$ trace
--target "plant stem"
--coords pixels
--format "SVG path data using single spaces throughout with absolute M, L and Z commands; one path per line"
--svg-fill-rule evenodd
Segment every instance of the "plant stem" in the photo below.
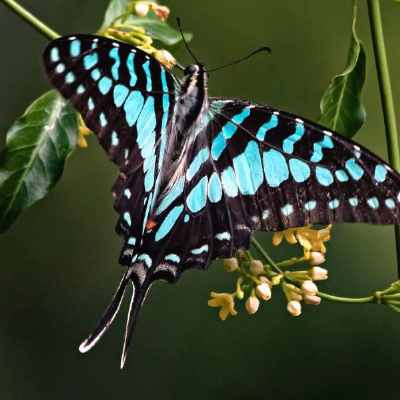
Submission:
M 6 5 L 13 11 L 28 22 L 32 26 L 47 38 L 51 40 L 57 39 L 61 36 L 42 22 L 28 11 L 20 5 L 14 0 L 0 0 Z
M 374 296 L 371 296 L 363 298 L 351 298 L 341 297 L 335 296 L 321 292 L 317 292 L 317 296 L 318 296 L 325 299 L 338 302 L 353 303 L 370 303 L 374 302 Z
M 395 115 L 393 99 L 390 81 L 388 65 L 384 41 L 383 33 L 380 10 L 379 0 L 368 0 L 368 7 L 370 24 L 374 50 L 375 59 L 378 77 L 382 105 L 389 159 L 390 164 L 400 173 L 400 158 L 399 147 Z M 394 226 L 395 232 L 398 273 L 400 278 L 400 224 Z

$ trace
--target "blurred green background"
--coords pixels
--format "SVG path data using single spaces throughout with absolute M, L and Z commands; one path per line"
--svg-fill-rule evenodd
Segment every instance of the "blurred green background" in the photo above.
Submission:
M 79 343 L 89 334 L 114 293 L 123 270 L 117 262 L 122 240 L 113 232 L 117 218 L 110 190 L 117 172 L 92 136 L 88 149 L 76 151 L 68 161 L 65 175 L 50 195 L 22 214 L 10 230 L 0 238 L 0 399 L 210 399 L 306 399 L 314 397 L 328 399 L 399 399 L 400 316 L 387 308 L 369 305 L 352 306 L 324 301 L 319 307 L 305 306 L 300 317 L 294 318 L 287 314 L 285 301 L 278 288 L 269 303 L 263 303 L 257 315 L 247 316 L 243 304 L 238 304 L 239 315 L 223 323 L 218 319 L 217 310 L 206 306 L 210 291 L 233 291 L 234 277 L 226 274 L 219 261 L 206 272 L 188 271 L 174 287 L 163 283 L 154 285 L 144 306 L 132 343 L 125 369 L 120 371 L 119 366 L 127 304 L 99 344 L 85 356 L 78 352 Z M 191 46 L 196 55 L 209 69 L 238 58 L 261 46 L 269 45 L 273 50 L 271 55 L 259 55 L 242 64 L 213 73 L 209 81 L 211 95 L 238 97 L 265 103 L 314 120 L 319 114 L 319 99 L 333 76 L 344 69 L 349 44 L 352 4 L 350 0 L 315 0 L 199 1 L 165 0 L 171 11 L 171 25 L 179 15 L 185 28 L 195 34 Z M 328 250 L 329 280 L 319 284 L 321 291 L 346 296 L 366 296 L 398 279 L 392 227 L 376 227 L 360 225 L 335 226 Z M 0 111 L 0 149 L 4 146 L 6 130 L 34 99 L 50 88 L 42 68 L 41 55 L 47 41 L 0 3 Z M 61 34 L 94 32 L 101 22 L 108 0 L 24 0 L 22 4 Z M 387 160 L 384 132 L 366 5 L 360 1 L 358 31 L 367 48 L 368 70 L 364 99 L 367 112 L 367 122 L 355 139 Z M 396 105 L 400 103 L 399 3 L 387 0 L 381 2 L 387 50 Z M 294 256 L 300 249 L 288 245 L 272 250 L 271 235 L 261 233 L 260 238 L 277 260 Z M 193 62 L 186 50 L 180 47 L 174 54 L 183 65 Z

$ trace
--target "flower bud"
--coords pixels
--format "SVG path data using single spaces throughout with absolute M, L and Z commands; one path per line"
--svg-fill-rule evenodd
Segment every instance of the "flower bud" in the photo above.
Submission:
M 299 316 L 301 313 L 301 306 L 300 302 L 293 300 L 287 304 L 287 311 L 290 313 L 294 316 Z
M 309 276 L 310 276 L 312 280 L 316 281 L 321 280 L 326 280 L 328 277 L 328 272 L 326 269 L 318 267 L 314 267 L 309 270 Z
M 163 49 L 159 50 L 154 54 L 155 58 L 163 64 L 168 68 L 172 68 L 173 66 L 177 64 L 177 63 L 176 59 L 166 50 Z
M 307 293 L 304 297 L 304 302 L 309 305 L 319 305 L 321 301 L 321 298 L 317 296 L 313 295 L 308 295 Z
M 252 314 L 256 313 L 259 307 L 260 303 L 257 297 L 251 296 L 247 299 L 246 304 L 246 309 L 248 313 L 248 314 Z
M 263 283 L 269 284 L 268 285 L 271 289 L 272 287 L 273 286 L 271 281 L 267 278 L 265 276 L 261 276 L 260 278 L 259 276 L 259 280 Z
M 311 265 L 319 265 L 325 262 L 325 257 L 322 253 L 318 252 L 311 252 L 309 261 Z
M 168 7 L 164 6 L 160 6 L 154 3 L 152 8 L 156 15 L 159 20 L 164 21 L 167 19 L 170 13 L 170 9 Z
M 266 301 L 270 299 L 271 297 L 271 291 L 270 286 L 266 283 L 262 283 L 256 287 L 256 293 L 258 297 Z
M 293 291 L 289 291 L 291 292 L 289 293 L 292 300 L 300 301 L 302 300 L 302 296 L 299 294 Z
M 224 267 L 227 272 L 231 272 L 235 271 L 238 267 L 238 262 L 236 258 L 232 257 L 233 258 L 225 259 L 224 260 Z
M 134 12 L 137 16 L 142 17 L 146 16 L 149 10 L 149 5 L 143 2 L 139 2 L 135 4 L 134 8 Z
M 317 286 L 310 280 L 307 280 L 302 283 L 301 288 L 302 292 L 306 294 L 307 295 L 316 295 L 316 294 L 318 290 Z
M 257 260 L 252 260 L 250 264 L 250 272 L 254 275 L 256 275 L 262 272 L 263 272 L 263 265 L 261 261 Z

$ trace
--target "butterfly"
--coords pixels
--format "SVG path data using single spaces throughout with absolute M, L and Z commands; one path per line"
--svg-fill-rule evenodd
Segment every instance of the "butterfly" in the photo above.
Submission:
M 80 347 L 80 352 L 86 352 L 95 344 L 109 327 L 118 311 L 127 285 L 133 283 L 133 292 L 127 321 L 121 366 L 125 363 L 127 352 L 140 309 L 151 285 L 159 280 L 175 283 L 183 271 L 191 268 L 206 269 L 217 257 L 231 257 L 240 249 L 249 249 L 252 233 L 257 230 L 276 231 L 312 224 L 324 224 L 342 222 L 361 222 L 375 224 L 394 224 L 400 222 L 400 176 L 386 163 L 363 147 L 344 137 L 312 122 L 267 106 L 238 99 L 209 97 L 207 87 L 208 73 L 201 64 L 187 66 L 181 81 L 168 69 L 154 58 L 138 48 L 102 37 L 86 35 L 64 37 L 51 42 L 44 53 L 44 66 L 52 84 L 81 113 L 86 124 L 96 135 L 101 145 L 120 170 L 113 188 L 115 208 L 119 215 L 116 232 L 125 240 L 119 261 L 126 269 L 115 295 L 96 328 Z

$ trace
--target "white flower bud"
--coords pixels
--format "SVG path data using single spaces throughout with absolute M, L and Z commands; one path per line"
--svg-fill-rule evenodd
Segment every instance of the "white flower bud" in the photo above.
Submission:
M 236 258 L 232 257 L 233 258 L 225 259 L 224 260 L 224 267 L 227 272 L 231 272 L 235 271 L 238 267 L 238 262 Z
M 321 298 L 317 296 L 313 295 L 308 295 L 308 294 L 304 296 L 304 300 L 306 304 L 311 305 L 319 305 L 321 301 Z
M 153 2 L 152 8 L 156 15 L 159 20 L 164 21 L 167 19 L 170 13 L 170 9 L 168 7 L 164 6 L 160 6 L 154 3 Z
M 270 299 L 271 297 L 271 291 L 270 286 L 266 283 L 262 283 L 256 287 L 256 293 L 258 297 L 266 301 Z
M 154 54 L 155 58 L 163 64 L 168 68 L 172 68 L 173 66 L 177 64 L 177 63 L 176 59 L 166 50 L 163 49 L 159 50 Z
M 260 303 L 257 297 L 251 296 L 247 299 L 246 304 L 246 309 L 249 314 L 252 314 L 256 313 L 259 307 Z
M 259 280 L 263 283 L 269 284 L 268 285 L 271 289 L 272 287 L 273 286 L 271 281 L 267 278 L 265 276 L 261 276 L 260 278 L 259 276 Z
M 318 252 L 311 252 L 309 261 L 311 265 L 319 265 L 325 262 L 325 257 L 322 253 Z
M 264 271 L 263 266 L 263 265 L 261 261 L 257 260 L 252 260 L 250 263 L 250 272 L 254 275 L 256 275 Z
M 299 316 L 301 313 L 301 306 L 300 302 L 293 300 L 287 304 L 287 311 L 290 313 L 294 316 Z
M 322 280 L 326 280 L 328 277 L 328 272 L 326 269 L 319 267 L 314 267 L 309 270 L 309 274 L 312 280 L 317 281 Z
M 140 3 L 136 3 L 134 7 L 134 11 L 136 15 L 142 17 L 146 16 L 149 10 L 149 6 L 148 4 L 139 2 Z
M 300 301 L 302 300 L 302 296 L 299 294 L 293 291 L 290 291 L 290 296 L 292 300 Z
M 317 286 L 310 280 L 307 280 L 302 283 L 301 288 L 302 292 L 306 294 L 307 295 L 316 295 L 316 294 L 318 290 Z

